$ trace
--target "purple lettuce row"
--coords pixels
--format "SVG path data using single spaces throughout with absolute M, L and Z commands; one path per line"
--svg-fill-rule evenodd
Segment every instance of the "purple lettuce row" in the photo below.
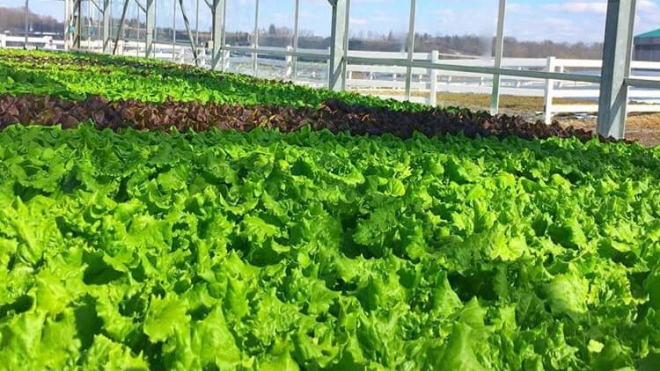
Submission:
M 328 100 L 319 108 L 301 108 L 267 105 L 250 106 L 226 105 L 214 103 L 184 102 L 168 100 L 161 104 L 148 103 L 132 100 L 109 101 L 101 97 L 91 97 L 81 101 L 75 101 L 49 96 L 24 95 L 15 97 L 0 94 L 0 130 L 12 124 L 35 125 L 54 125 L 61 124 L 63 128 L 74 128 L 83 123 L 91 122 L 99 129 L 109 128 L 115 130 L 129 127 L 140 130 L 170 130 L 173 126 L 179 131 L 193 130 L 204 131 L 214 128 L 225 130 L 249 131 L 257 127 L 275 128 L 283 132 L 295 131 L 308 124 L 313 130 L 327 129 L 333 133 L 346 132 L 356 135 L 375 135 L 390 134 L 407 139 L 417 132 L 430 137 L 461 133 L 470 138 L 493 136 L 503 138 L 514 136 L 526 139 L 564 138 L 575 137 L 583 141 L 591 140 L 595 136 L 594 132 L 562 126 L 555 122 L 549 126 L 539 121 L 531 123 L 518 116 L 497 115 L 493 116 L 485 112 L 473 112 L 469 110 L 445 110 L 437 108 L 419 112 L 396 111 L 386 108 L 376 108 L 350 105 L 338 100 Z M 612 141 L 601 137 L 602 141 Z

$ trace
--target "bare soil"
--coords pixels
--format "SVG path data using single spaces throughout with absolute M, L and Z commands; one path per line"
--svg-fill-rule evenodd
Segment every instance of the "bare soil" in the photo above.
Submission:
M 637 141 L 642 145 L 651 147 L 660 145 L 660 113 L 654 113 L 652 114 L 629 114 L 626 124 L 626 139 Z M 596 131 L 596 119 L 589 119 L 583 120 L 572 117 L 557 117 L 557 121 L 564 127 L 572 126 L 574 128 L 581 128 L 587 130 Z

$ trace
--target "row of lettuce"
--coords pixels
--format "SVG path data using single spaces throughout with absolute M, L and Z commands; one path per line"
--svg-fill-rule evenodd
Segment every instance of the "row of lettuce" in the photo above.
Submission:
M 46 95 L 76 100 L 80 100 L 93 96 L 102 96 L 110 101 L 127 100 L 138 100 L 144 102 L 161 103 L 168 99 L 184 102 L 196 101 L 202 103 L 211 102 L 234 105 L 279 105 L 299 107 L 317 107 L 329 99 L 340 99 L 350 104 L 374 107 L 385 107 L 397 110 L 417 111 L 426 109 L 423 105 L 382 99 L 345 92 L 333 92 L 326 89 L 317 89 L 286 83 L 257 79 L 249 76 L 216 72 L 152 60 L 98 55 L 26 51 L 0 49 L 0 92 L 16 95 Z
M 17 370 L 463 370 L 470 371 L 501 370 L 657 370 L 660 355 L 660 152 L 635 146 L 566 140 L 527 141 L 513 138 L 472 140 L 462 137 L 400 139 L 390 136 L 369 138 L 302 130 L 287 135 L 260 129 L 245 133 L 212 130 L 196 134 L 98 130 L 87 126 L 71 129 L 11 126 L 0 133 L 0 295 L 0 369 Z

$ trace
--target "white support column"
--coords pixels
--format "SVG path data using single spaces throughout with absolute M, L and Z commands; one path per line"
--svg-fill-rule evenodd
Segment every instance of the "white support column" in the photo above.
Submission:
M 111 36 L 111 17 L 110 0 L 103 0 L 103 12 L 102 31 L 103 53 L 110 53 L 109 43 Z
M 199 26 L 200 10 L 199 1 L 201 0 L 196 0 L 196 24 L 195 47 L 198 48 L 199 48 Z
M 299 33 L 299 28 L 300 6 L 300 0 L 296 0 L 295 6 L 294 23 L 293 45 L 293 49 L 294 53 L 298 53 Z M 294 56 L 292 60 L 292 82 L 295 83 L 297 79 L 297 56 Z
M 631 21 L 629 23 L 629 31 L 631 39 L 628 45 L 628 50 L 626 58 L 626 68 L 625 70 L 626 74 L 626 78 L 630 78 L 632 71 L 632 63 L 633 55 L 635 48 L 635 43 L 634 39 L 635 31 L 635 15 L 637 11 L 637 0 L 631 0 L 633 4 L 629 5 L 632 10 L 632 14 L 630 16 Z M 628 113 L 628 99 L 625 100 L 623 107 L 625 113 L 626 111 L 626 118 Z M 623 134 L 625 135 L 625 129 Z M 628 91 L 628 89 L 625 90 Z
M 342 83 L 346 77 L 346 70 L 345 57 L 348 46 L 344 41 L 348 33 L 348 24 L 347 20 L 348 6 L 348 0 L 328 0 L 332 6 L 332 22 L 330 55 L 329 66 L 329 76 L 328 85 L 329 89 L 337 91 L 342 90 Z
M 173 0 L 173 10 L 172 15 L 173 13 L 172 34 L 172 39 L 171 43 L 172 49 L 172 62 L 176 62 L 176 14 L 176 10 L 177 0 Z
M 348 71 L 348 61 L 349 41 L 350 16 L 351 4 L 351 0 L 346 0 L 346 12 L 345 16 L 346 32 L 344 33 L 343 44 L 343 53 L 344 53 L 342 61 L 342 67 L 344 71 L 341 80 L 341 87 L 340 87 L 342 91 L 346 90 L 347 85 Z
M 211 9 L 213 18 L 212 23 L 212 54 L 211 69 L 216 71 L 220 69 L 222 65 L 220 61 L 224 61 L 224 57 L 222 52 L 224 23 L 225 0 L 213 0 L 212 9 Z
M 6 35 L 4 34 L 0 34 L 0 48 L 6 48 Z
M 416 3 L 416 0 L 410 0 L 409 29 L 408 33 L 407 48 L 407 59 L 410 64 L 413 61 L 414 55 L 415 27 Z M 405 85 L 405 100 L 410 100 L 411 96 L 411 90 L 412 68 L 411 66 L 408 66 L 406 70 Z
M 74 13 L 75 19 L 75 25 L 74 44 L 74 48 L 80 49 L 81 45 L 82 22 L 82 0 L 76 0 Z
M 552 109 L 554 89 L 555 81 L 548 79 L 546 82 L 545 92 L 544 99 L 544 121 L 546 125 L 552 124 L 551 123 L 553 115 Z M 554 73 L 555 71 L 555 57 L 547 57 L 547 72 Z
M 503 55 L 504 43 L 504 29 L 506 5 L 506 0 L 499 0 L 498 20 L 495 47 L 495 62 L 494 67 L 497 69 L 501 68 Z M 493 116 L 499 112 L 500 89 L 501 77 L 499 74 L 494 74 L 493 77 L 490 112 Z
M 25 42 L 25 47 L 27 50 L 28 44 L 29 23 L 29 0 L 25 0 L 24 20 L 25 24 L 24 23 L 24 28 L 25 36 L 24 34 L 25 39 L 24 44 Z
M 70 43 L 70 37 L 69 28 L 71 24 L 71 1 L 73 0 L 64 0 L 64 51 L 68 50 L 70 46 L 69 41 Z
M 625 124 L 627 112 L 628 90 L 625 80 L 630 74 L 630 51 L 632 47 L 633 28 L 636 1 L 632 0 L 609 0 L 608 3 L 603 54 L 603 65 L 601 75 L 598 121 L 597 132 L 603 136 L 621 139 L 625 137 Z
M 259 0 L 255 0 L 255 18 L 254 25 L 253 54 L 253 76 L 256 77 L 258 76 L 258 55 L 256 51 L 258 49 L 259 39 L 259 30 L 258 26 L 259 16 L 259 6 L 260 2 Z
M 221 47 L 229 46 L 226 41 L 226 36 L 227 14 L 227 8 L 228 0 L 222 0 L 223 5 L 222 16 L 221 40 Z M 232 53 L 228 50 L 222 50 L 222 73 L 229 69 L 231 61 L 230 58 Z
M 433 107 L 437 106 L 437 90 L 438 70 L 433 68 L 430 72 L 430 91 L 429 104 Z M 436 64 L 439 60 L 439 53 L 436 49 L 431 52 L 431 62 Z
M 154 55 L 153 45 L 155 17 L 155 0 L 147 0 L 146 5 L 146 25 L 145 54 L 146 58 L 150 58 Z

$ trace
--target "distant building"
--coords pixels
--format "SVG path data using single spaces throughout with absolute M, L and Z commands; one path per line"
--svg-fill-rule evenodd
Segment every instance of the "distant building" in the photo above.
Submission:
M 634 54 L 633 59 L 640 61 L 656 61 L 660 62 L 660 29 L 641 34 L 634 37 Z

